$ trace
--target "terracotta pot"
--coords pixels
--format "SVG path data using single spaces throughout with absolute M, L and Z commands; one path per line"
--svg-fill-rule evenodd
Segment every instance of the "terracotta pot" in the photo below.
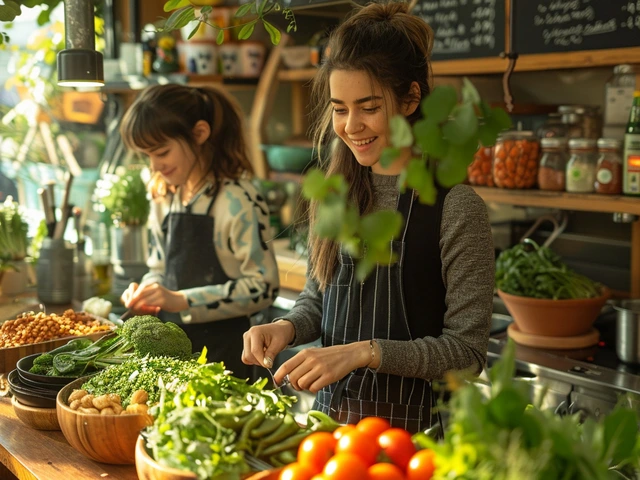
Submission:
M 563 300 L 541 299 L 512 295 L 498 290 L 498 294 L 504 302 L 520 331 L 527 334 L 558 337 L 567 337 L 585 334 L 589 331 L 611 293 L 609 289 L 604 288 L 601 296 L 596 298 Z

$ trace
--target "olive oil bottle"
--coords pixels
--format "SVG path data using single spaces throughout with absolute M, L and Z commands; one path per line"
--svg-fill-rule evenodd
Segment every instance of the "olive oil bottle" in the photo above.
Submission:
M 629 119 L 625 133 L 624 142 L 623 165 L 623 193 L 627 195 L 640 195 L 640 90 L 635 90 Z

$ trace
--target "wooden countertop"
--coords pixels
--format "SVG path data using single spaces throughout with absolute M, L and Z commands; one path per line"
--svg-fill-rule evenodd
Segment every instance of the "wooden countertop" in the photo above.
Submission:
M 95 462 L 82 455 L 69 445 L 60 431 L 42 431 L 33 429 L 20 421 L 15 414 L 9 398 L 0 398 L 0 465 L 0 479 L 11 478 L 7 470 L 21 480 L 51 480 L 104 479 L 133 480 L 138 478 L 134 465 L 127 466 L 103 464 Z
M 298 292 L 302 291 L 306 282 L 306 275 L 307 265 L 306 258 L 288 248 L 289 243 L 289 239 L 279 239 L 273 241 L 275 254 L 278 265 L 280 284 L 281 289 L 287 289 Z

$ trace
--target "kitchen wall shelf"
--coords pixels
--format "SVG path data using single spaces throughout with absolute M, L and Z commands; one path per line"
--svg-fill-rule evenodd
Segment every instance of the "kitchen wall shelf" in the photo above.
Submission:
M 473 187 L 480 197 L 487 202 L 493 202 L 518 206 L 550 208 L 593 212 L 616 213 L 626 213 L 640 215 L 640 198 L 625 196 L 615 196 L 592 194 L 582 194 L 562 192 L 554 192 L 538 190 L 514 190 L 486 187 Z

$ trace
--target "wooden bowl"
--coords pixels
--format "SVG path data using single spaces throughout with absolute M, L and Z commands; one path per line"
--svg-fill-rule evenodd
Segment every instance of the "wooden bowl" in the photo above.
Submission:
M 42 342 L 16 347 L 12 347 L 0 348 L 0 378 L 2 378 L 2 374 L 7 374 L 16 368 L 17 362 L 21 359 L 29 355 L 47 352 L 64 345 L 74 338 L 88 338 L 94 341 L 111 332 L 104 331 L 82 336 L 72 335 Z M 108 320 L 98 317 L 94 317 L 99 321 L 112 327 L 111 330 L 115 329 L 116 325 Z
M 80 388 L 90 377 L 83 377 L 63 387 L 57 395 L 57 416 L 62 431 L 69 444 L 81 453 L 96 461 L 111 464 L 134 464 L 136 444 L 140 431 L 151 424 L 150 416 L 143 415 L 111 415 L 85 414 L 72 410 L 68 405 L 68 398 L 73 391 Z
M 135 448 L 135 459 L 136 471 L 140 480 L 197 480 L 197 476 L 191 472 L 177 469 L 161 465 L 151 457 L 147 451 L 144 438 L 139 434 Z
M 16 397 L 12 397 L 12 404 L 16 415 L 22 422 L 31 427 L 38 430 L 60 430 L 60 426 L 57 417 L 56 408 L 36 408 L 21 404 Z
M 149 454 L 146 448 L 144 439 L 140 434 L 136 444 L 135 460 L 137 476 L 141 480 L 197 480 L 197 476 L 191 472 L 164 466 L 153 459 Z M 276 469 L 258 472 L 254 472 L 241 476 L 245 480 L 279 480 L 280 473 L 282 469 Z M 226 480 L 228 475 L 220 475 L 209 480 Z
M 591 329 L 593 324 L 611 293 L 609 289 L 604 288 L 601 296 L 596 298 L 563 300 L 541 299 L 511 295 L 498 289 L 498 293 L 512 317 L 520 332 L 527 334 L 554 337 L 572 337 L 587 334 Z

